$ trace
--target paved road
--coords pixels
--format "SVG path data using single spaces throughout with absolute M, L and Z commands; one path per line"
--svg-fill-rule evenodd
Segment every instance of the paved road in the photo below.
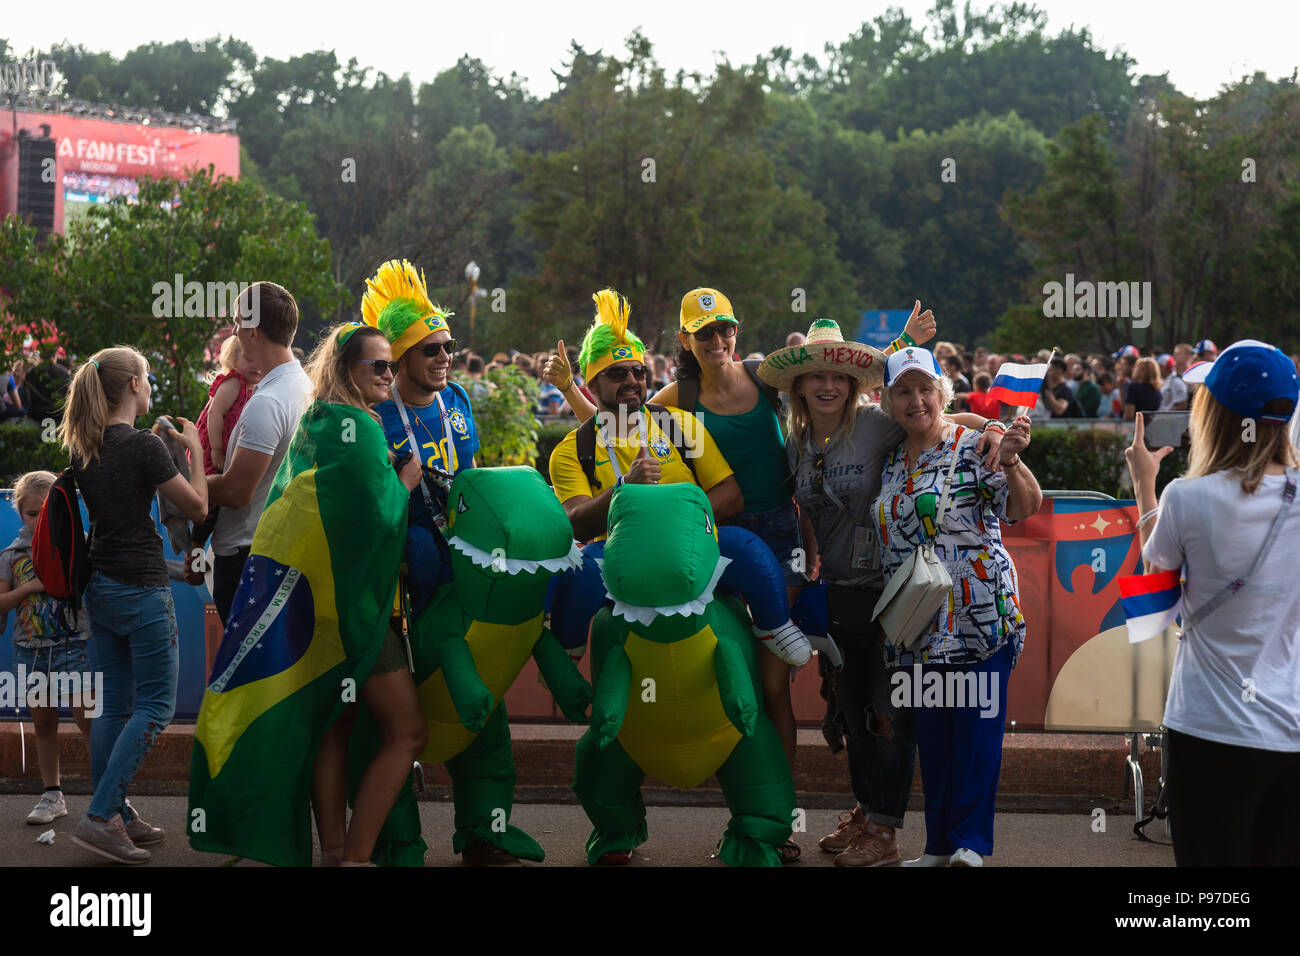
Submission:
M 988 863 L 997 866 L 1173 866 L 1171 847 L 1137 841 L 1132 834 L 1133 816 L 1110 813 L 1103 832 L 1095 832 L 1093 815 L 1082 805 L 1073 813 L 999 812 L 995 822 L 996 854 Z M 649 841 L 643 845 L 634 866 L 721 866 L 708 856 L 726 826 L 729 811 L 718 805 L 651 805 L 648 811 Z M 56 841 L 50 847 L 34 842 L 43 828 L 25 825 L 24 818 L 37 799 L 27 794 L 0 794 L 0 866 L 115 866 L 71 844 L 70 837 L 90 798 L 83 795 L 70 796 L 70 815 L 55 822 Z M 536 837 L 549 854 L 543 866 L 585 866 L 584 843 L 591 828 L 579 805 L 555 801 L 517 804 L 511 821 Z M 219 866 L 229 864 L 229 857 L 192 851 L 182 837 L 186 808 L 184 796 L 143 796 L 132 799 L 147 820 L 168 830 L 168 840 L 153 849 L 153 866 Z M 459 866 L 459 858 L 451 853 L 452 808 L 445 798 L 420 801 L 423 834 L 430 847 L 425 859 L 426 866 Z M 807 832 L 795 836 L 804 849 L 803 861 L 792 869 L 832 865 L 832 857 L 816 850 L 817 837 L 834 829 L 837 816 L 835 809 L 806 809 Z M 900 832 L 900 848 L 906 858 L 919 855 L 923 847 L 925 825 L 919 812 L 908 812 L 907 825 Z M 1166 840 L 1162 823 L 1155 823 L 1147 829 L 1155 839 Z

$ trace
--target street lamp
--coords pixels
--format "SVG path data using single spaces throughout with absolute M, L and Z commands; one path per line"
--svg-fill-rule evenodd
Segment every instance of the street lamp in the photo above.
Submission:
M 469 329 L 471 342 L 473 341 L 476 304 L 478 299 L 486 295 L 478 289 L 478 280 L 481 273 L 480 267 L 474 261 L 470 261 L 465 268 L 465 275 L 469 285 L 469 318 L 470 324 Z

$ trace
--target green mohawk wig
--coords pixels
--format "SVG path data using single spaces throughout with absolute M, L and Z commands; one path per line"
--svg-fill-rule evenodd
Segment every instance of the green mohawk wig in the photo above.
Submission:
M 592 295 L 597 311 L 593 324 L 585 335 L 579 356 L 583 377 L 588 380 L 613 363 L 630 360 L 644 361 L 645 348 L 641 340 L 628 329 L 630 306 L 624 297 L 610 289 L 606 289 Z

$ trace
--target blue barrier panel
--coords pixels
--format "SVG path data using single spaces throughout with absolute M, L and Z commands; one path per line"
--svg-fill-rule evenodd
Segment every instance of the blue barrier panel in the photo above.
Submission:
M 179 631 L 179 682 L 175 720 L 187 721 L 196 720 L 206 683 L 204 625 L 205 605 L 210 599 L 205 586 L 194 587 L 181 582 L 171 582 Z M 21 524 L 12 497 L 12 490 L 5 489 L 0 492 L 0 548 L 6 547 L 17 537 Z M 13 624 L 15 615 L 11 613 L 7 618 L 0 640 L 0 671 L 13 672 Z M 165 558 L 177 560 L 182 558 L 171 547 L 167 534 L 159 522 L 156 496 L 152 508 L 152 514 L 163 541 Z M 0 719 L 11 720 L 19 716 L 10 708 Z M 89 521 L 82 503 L 83 520 L 89 528 Z

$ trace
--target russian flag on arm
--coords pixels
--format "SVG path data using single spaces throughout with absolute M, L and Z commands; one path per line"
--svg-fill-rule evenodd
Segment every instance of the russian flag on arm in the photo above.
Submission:
M 1169 570 L 1158 574 L 1134 575 L 1120 578 L 1118 582 L 1122 605 L 1127 621 L 1129 640 L 1130 644 L 1142 642 L 1163 632 L 1177 617 L 1181 609 L 1182 590 L 1179 570 Z
M 1014 407 L 1035 407 L 1048 367 L 1047 363 L 1027 365 L 1020 365 L 1012 363 L 1002 363 L 992 385 L 988 391 L 988 395 Z

